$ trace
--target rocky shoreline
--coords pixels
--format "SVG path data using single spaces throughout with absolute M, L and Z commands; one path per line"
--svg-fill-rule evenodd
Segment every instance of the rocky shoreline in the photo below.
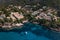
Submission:
M 17 25 L 14 25 L 14 26 L 10 25 L 12 27 L 6 26 L 3 28 L 3 26 L 0 27 L 0 33 L 2 30 L 3 32 L 13 31 L 14 30 L 16 31 L 16 30 L 21 30 L 23 28 L 24 25 L 24 22 L 23 25 L 17 26 Z M 46 27 L 46 29 L 52 30 L 52 31 L 57 31 L 57 32 L 60 32 L 60 28 L 52 28 L 52 27 L 49 27 L 45 25 L 41 25 L 37 23 L 32 23 L 36 25 L 40 25 L 40 26 L 43 26 Z M 15 29 L 17 29 L 15 30 Z
M 5 24 L 0 26 L 0 28 L 8 30 L 11 30 L 15 28 L 23 28 L 21 27 L 25 24 L 24 23 L 20 23 L 14 24 L 16 23 L 11 24 L 7 23 Z

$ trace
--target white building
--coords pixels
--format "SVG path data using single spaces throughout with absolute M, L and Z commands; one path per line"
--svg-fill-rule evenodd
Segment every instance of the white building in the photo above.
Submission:
M 31 14 L 33 15 L 37 15 L 39 12 L 40 11 L 35 11 Z
M 15 18 L 20 19 L 24 18 L 25 17 L 17 12 L 11 12 L 11 16 L 12 14 Z
M 1 27 L 4 28 L 11 28 L 11 26 L 12 28 L 11 23 L 3 23 L 5 24 Z
M 11 14 L 10 16 L 13 21 L 15 21 L 17 19 Z
M 19 6 L 13 6 L 19 9 L 23 8 L 20 6 Z
M 24 24 L 20 23 L 17 23 L 16 26 L 22 26 Z
M 42 12 L 41 14 L 40 12 L 39 18 L 49 20 L 51 20 L 51 17 L 46 14 L 47 13 Z

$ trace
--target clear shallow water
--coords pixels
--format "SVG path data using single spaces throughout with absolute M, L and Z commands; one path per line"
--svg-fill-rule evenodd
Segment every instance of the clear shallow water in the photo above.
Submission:
M 34 33 L 29 32 L 26 34 L 23 32 L 20 33 L 20 34 L 12 32 L 7 32 L 9 33 L 3 32 L 1 32 L 0 35 L 0 40 L 49 40 L 49 39 L 43 36 L 40 36 L 40 37 L 33 34 Z
M 22 28 L 21 32 L 20 30 L 15 31 L 14 29 L 14 31 L 4 32 L 0 32 L 0 40 L 60 40 L 60 33 L 56 32 L 43 28 L 42 27 L 42 26 L 37 25 L 29 23 L 26 23 L 24 26 L 26 27 Z

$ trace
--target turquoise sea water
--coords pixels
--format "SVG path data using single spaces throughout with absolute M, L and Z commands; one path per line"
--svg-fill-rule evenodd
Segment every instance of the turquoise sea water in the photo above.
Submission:
M 42 26 L 37 25 L 29 23 L 27 23 L 23 26 L 25 27 L 21 29 L 16 29 L 18 30 L 15 29 L 11 31 L 5 32 L 7 31 L 3 32 L 0 32 L 0 40 L 60 40 L 60 33 L 46 29 L 47 28 L 42 28 Z M 20 32 L 20 30 L 21 30 L 21 31 Z

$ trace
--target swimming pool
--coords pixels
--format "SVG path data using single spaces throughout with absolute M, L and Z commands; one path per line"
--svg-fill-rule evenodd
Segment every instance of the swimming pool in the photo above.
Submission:
M 30 23 L 25 23 L 24 26 L 24 28 L 22 28 L 21 32 L 20 29 L 18 30 L 19 29 L 15 30 L 15 28 L 13 32 L 13 30 L 8 32 L 0 32 L 0 40 L 60 40 L 60 33 L 53 31 L 43 28 L 42 27 L 42 26 L 37 25 Z

